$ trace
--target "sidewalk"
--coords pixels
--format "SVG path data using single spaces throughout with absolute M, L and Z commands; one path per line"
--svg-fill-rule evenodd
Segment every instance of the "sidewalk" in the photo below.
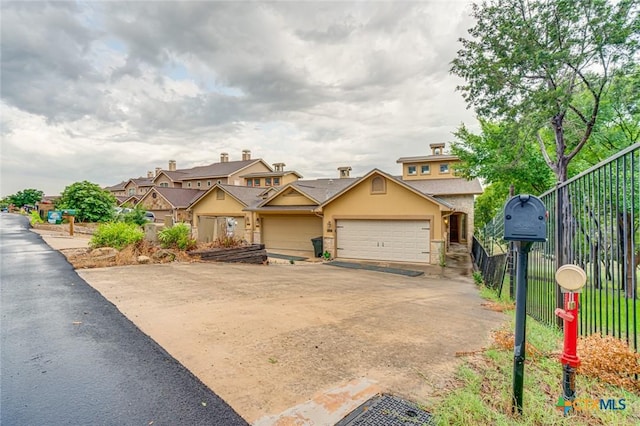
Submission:
M 69 234 L 51 230 L 31 228 L 32 232 L 39 234 L 48 245 L 55 250 L 89 248 L 90 236 L 83 234 L 74 234 L 74 236 L 70 236 Z

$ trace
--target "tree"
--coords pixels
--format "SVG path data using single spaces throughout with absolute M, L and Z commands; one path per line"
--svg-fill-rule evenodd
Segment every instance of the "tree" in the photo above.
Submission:
M 17 207 L 21 207 L 25 205 L 34 205 L 40 202 L 44 194 L 42 191 L 35 189 L 23 189 L 25 190 L 19 191 L 15 194 L 11 195 L 7 197 L 7 201 Z
M 491 0 L 473 5 L 472 14 L 477 24 L 468 31 L 472 38 L 460 40 L 463 46 L 452 63 L 452 72 L 465 80 L 466 84 L 458 87 L 470 107 L 474 108 L 480 119 L 516 123 L 520 126 L 522 139 L 511 143 L 522 143 L 534 137 L 547 164 L 553 171 L 559 183 L 567 180 L 567 166 L 586 144 L 596 125 L 603 96 L 613 78 L 627 73 L 636 59 L 640 27 L 638 0 L 623 0 L 613 3 L 602 0 L 566 0 L 548 1 L 526 0 Z M 588 93 L 588 98 L 577 102 L 581 93 Z
M 485 183 L 498 185 L 506 197 L 510 185 L 514 185 L 516 193 L 527 193 L 538 195 L 552 187 L 554 183 L 553 175 L 540 154 L 535 143 L 522 143 L 518 145 L 513 145 L 513 140 L 521 139 L 518 127 L 506 122 L 499 124 L 481 121 L 481 135 L 472 134 L 463 124 L 454 134 L 457 140 L 452 146 L 452 152 L 461 159 L 461 163 L 456 168 L 456 172 L 467 178 L 481 178 Z
M 66 187 L 62 193 L 60 198 L 55 206 L 60 209 L 77 209 L 77 214 L 76 219 L 81 222 L 105 222 L 111 220 L 113 217 L 116 200 L 114 196 L 109 192 L 101 188 L 96 184 L 86 181 L 78 182 Z

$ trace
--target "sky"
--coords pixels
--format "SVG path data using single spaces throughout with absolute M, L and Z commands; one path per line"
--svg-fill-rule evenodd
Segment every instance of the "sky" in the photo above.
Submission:
M 86 180 L 106 187 L 159 168 L 168 169 L 168 160 L 176 160 L 178 170 L 218 162 L 223 151 L 229 153 L 230 160 L 240 160 L 243 148 L 270 164 L 282 162 L 306 178 L 337 177 L 339 166 L 352 166 L 352 176 L 363 175 L 375 167 L 395 175 L 402 173 L 397 158 L 430 154 L 429 144 L 454 141 L 453 133 L 463 122 L 473 130 L 478 124 L 456 87 L 464 82 L 448 72 L 460 46 L 458 41 L 473 24 L 468 1 L 374 2 L 231 2 L 195 1 L 12 2 L 3 0 L 0 4 L 1 57 L 0 84 L 0 195 L 6 196 L 26 188 L 40 189 L 47 195 L 57 195 L 72 183 Z

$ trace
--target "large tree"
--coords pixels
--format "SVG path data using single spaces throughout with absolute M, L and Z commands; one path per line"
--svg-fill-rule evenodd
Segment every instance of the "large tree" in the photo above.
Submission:
M 10 203 L 19 208 L 25 205 L 34 205 L 40 202 L 44 194 L 43 191 L 35 189 L 25 189 L 7 197 L 6 200 Z
M 81 222 L 103 222 L 112 220 L 116 203 L 115 197 L 108 191 L 104 190 L 96 184 L 86 181 L 82 181 L 67 186 L 62 193 L 60 198 L 56 203 L 56 207 L 60 209 L 77 209 L 77 220 Z
M 568 164 L 587 143 L 596 125 L 603 97 L 613 78 L 629 72 L 637 58 L 640 24 L 638 13 L 638 0 L 622 0 L 615 2 L 600 0 L 558 0 L 554 1 L 530 0 L 492 0 L 473 5 L 472 14 L 477 23 L 468 31 L 471 37 L 461 39 L 462 46 L 453 62 L 452 72 L 466 81 L 459 87 L 469 106 L 473 107 L 481 120 L 518 123 L 521 140 L 513 140 L 511 146 L 536 139 L 546 162 L 553 171 L 558 182 L 566 181 Z

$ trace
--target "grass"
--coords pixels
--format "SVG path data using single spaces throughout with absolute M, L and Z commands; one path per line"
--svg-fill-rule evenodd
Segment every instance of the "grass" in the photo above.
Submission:
M 512 339 L 497 337 L 509 335 L 513 330 L 513 311 L 510 311 L 510 320 L 503 330 L 497 330 L 494 345 L 486 350 L 466 357 L 457 372 L 456 382 L 450 388 L 441 391 L 442 399 L 427 409 L 436 415 L 437 425 L 625 425 L 640 424 L 640 396 L 597 380 L 580 375 L 576 376 L 576 388 L 578 399 L 592 400 L 625 399 L 626 410 L 602 410 L 598 409 L 576 410 L 566 417 L 555 407 L 562 392 L 562 366 L 558 359 L 562 346 L 562 335 L 555 329 L 542 325 L 529 317 L 527 321 L 527 360 L 525 366 L 525 377 L 523 403 L 523 412 L 521 416 L 512 414 L 512 380 L 513 360 Z M 501 300 L 496 297 L 494 291 L 482 288 L 481 294 L 493 304 L 507 306 L 510 302 L 505 294 Z M 512 348 L 507 348 L 505 342 L 509 342 Z

